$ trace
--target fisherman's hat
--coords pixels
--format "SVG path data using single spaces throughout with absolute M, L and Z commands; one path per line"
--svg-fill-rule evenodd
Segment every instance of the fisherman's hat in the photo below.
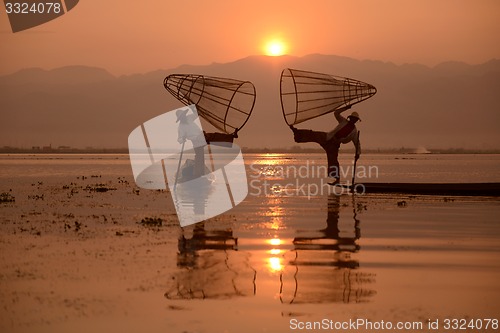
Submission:
M 179 122 L 180 119 L 187 114 L 188 110 L 189 109 L 180 109 L 176 111 L 176 114 L 177 118 L 176 122 Z
M 351 117 L 357 118 L 360 122 L 361 120 L 358 113 L 355 111 L 351 113 L 352 114 L 348 116 L 348 118 Z

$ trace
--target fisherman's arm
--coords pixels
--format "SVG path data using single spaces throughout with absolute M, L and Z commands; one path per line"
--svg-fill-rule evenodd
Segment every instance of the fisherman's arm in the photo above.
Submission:
M 338 122 L 345 120 L 345 118 L 340 114 L 343 112 L 351 108 L 351 106 L 349 105 L 338 109 L 334 111 L 335 118 L 336 118 Z

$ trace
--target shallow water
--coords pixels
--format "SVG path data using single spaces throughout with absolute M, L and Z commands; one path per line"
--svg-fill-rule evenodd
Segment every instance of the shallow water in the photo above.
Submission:
M 210 300 L 223 300 L 231 303 L 234 308 L 231 312 L 235 316 L 258 300 L 258 310 L 252 308 L 253 316 L 241 315 L 240 320 L 246 323 L 260 317 L 259 310 L 270 316 L 269 321 L 259 323 L 274 332 L 290 332 L 290 320 L 311 321 L 326 318 L 340 320 L 369 317 L 373 321 L 415 321 L 425 323 L 427 319 L 464 318 L 486 318 L 498 316 L 500 289 L 497 282 L 500 277 L 500 228 L 498 224 L 500 204 L 496 201 L 463 198 L 445 202 L 443 198 L 417 198 L 374 196 L 357 197 L 331 195 L 314 197 L 306 201 L 299 197 L 269 198 L 243 204 L 233 211 L 236 221 L 233 228 L 224 228 L 224 235 L 214 236 L 218 230 L 204 230 L 201 225 L 196 227 L 191 240 L 197 244 L 186 250 L 184 241 L 179 242 L 179 259 L 188 256 L 193 260 L 187 267 L 178 263 L 176 281 L 182 281 L 183 293 L 176 288 L 168 289 L 166 297 L 171 300 L 187 299 L 193 301 L 200 316 L 219 305 Z M 398 206 L 401 201 L 407 202 L 404 207 Z
M 321 167 L 324 161 L 321 155 L 266 155 L 245 155 L 250 187 L 248 196 L 239 206 L 221 216 L 181 229 L 176 220 L 174 207 L 168 191 L 139 190 L 133 184 L 128 158 L 124 155 L 75 155 L 1 156 L 0 192 L 11 192 L 16 202 L 0 204 L 2 219 L 0 244 L 3 256 L 0 273 L 3 314 L 0 318 L 0 327 L 12 331 L 107 331 L 109 325 L 122 331 L 187 332 L 292 332 L 325 319 L 340 322 L 362 319 L 395 323 L 400 321 L 416 324 L 415 332 L 428 331 L 428 322 L 439 320 L 441 332 L 446 319 L 494 319 L 500 317 L 500 224 L 500 203 L 499 198 L 331 194 L 322 184 Z M 499 155 L 374 155 L 363 156 L 363 164 L 379 166 L 379 176 L 369 181 L 414 180 L 424 182 L 499 181 Z M 158 228 L 139 223 L 149 217 L 160 217 L 164 222 Z M 365 325 L 350 331 L 374 331 Z M 342 156 L 341 164 L 348 165 L 350 156 Z M 94 191 L 99 185 L 108 191 Z
M 500 154 L 494 154 L 442 154 L 365 154 L 359 160 L 356 167 L 356 180 L 360 182 L 411 182 L 421 183 L 428 182 L 432 183 L 487 182 L 500 182 Z M 252 173 L 271 175 L 273 172 L 279 176 L 291 178 L 298 176 L 304 178 L 314 178 L 320 175 L 324 176 L 326 172 L 326 159 L 324 154 L 251 154 L 246 156 L 246 161 Z M 350 181 L 353 173 L 353 159 L 351 155 L 340 153 L 339 158 L 341 177 L 346 181 Z
M 361 181 L 378 182 L 500 182 L 500 154 L 364 154 L 357 163 L 357 180 Z M 128 176 L 132 174 L 128 155 L 120 154 L 0 154 L 0 165 L 2 169 L 2 177 L 51 176 L 87 175 L 91 173 L 106 175 L 115 175 Z M 245 162 L 249 175 L 266 173 L 269 177 L 273 172 L 279 176 L 287 176 L 292 177 L 296 175 L 314 178 L 325 173 L 326 169 L 326 159 L 324 154 L 244 154 Z M 352 156 L 347 154 L 340 154 L 341 173 L 344 179 L 351 180 L 353 168 Z

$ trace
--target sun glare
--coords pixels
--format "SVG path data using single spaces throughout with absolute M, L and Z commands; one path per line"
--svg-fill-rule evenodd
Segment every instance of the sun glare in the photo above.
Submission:
M 280 40 L 272 40 L 267 43 L 265 49 L 267 55 L 272 56 L 280 56 L 285 54 L 287 50 L 286 51 L 286 46 L 284 42 Z

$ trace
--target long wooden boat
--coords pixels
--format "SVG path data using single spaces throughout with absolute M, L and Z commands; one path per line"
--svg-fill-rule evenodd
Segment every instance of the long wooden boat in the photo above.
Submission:
M 500 196 L 500 183 L 356 183 L 354 187 L 356 192 L 363 193 L 392 193 L 413 194 L 436 195 L 449 195 L 472 196 Z M 351 189 L 352 185 L 341 185 L 342 187 Z

